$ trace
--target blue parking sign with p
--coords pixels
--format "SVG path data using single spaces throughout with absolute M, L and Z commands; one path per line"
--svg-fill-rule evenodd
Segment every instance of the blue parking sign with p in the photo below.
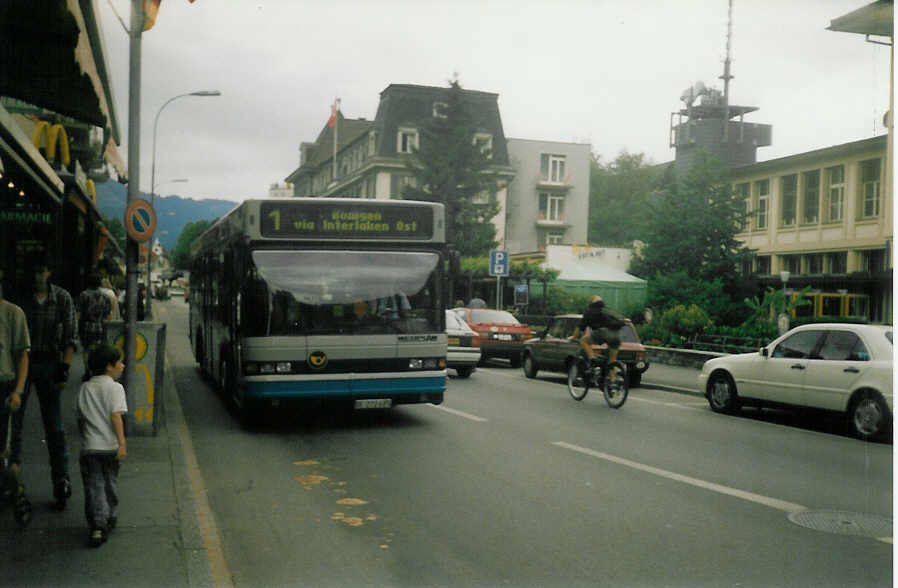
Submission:
M 509 259 L 506 251 L 494 250 L 490 252 L 490 268 L 489 275 L 496 276 L 507 277 L 509 274 Z

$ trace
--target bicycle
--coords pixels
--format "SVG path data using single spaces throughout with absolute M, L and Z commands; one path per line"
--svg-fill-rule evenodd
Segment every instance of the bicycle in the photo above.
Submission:
M 587 394 L 590 388 L 601 388 L 605 399 L 609 407 L 615 409 L 619 408 L 625 403 L 628 393 L 628 378 L 625 364 L 619 361 L 609 364 L 606 355 L 595 357 L 591 365 L 585 353 L 581 353 L 576 360 L 572 361 L 568 368 L 567 384 L 569 393 L 574 400 L 581 401 Z M 615 366 L 617 370 L 616 377 L 609 377 Z

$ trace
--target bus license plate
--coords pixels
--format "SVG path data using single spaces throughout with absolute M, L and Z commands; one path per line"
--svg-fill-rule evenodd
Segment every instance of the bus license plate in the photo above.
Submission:
M 356 399 L 354 405 L 354 409 L 375 409 L 390 408 L 392 405 L 392 400 L 388 398 L 379 398 L 377 399 Z

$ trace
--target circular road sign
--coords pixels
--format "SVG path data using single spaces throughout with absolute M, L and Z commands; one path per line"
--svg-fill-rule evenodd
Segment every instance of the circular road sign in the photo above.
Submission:
M 157 219 L 155 212 L 150 203 L 143 199 L 138 199 L 131 203 L 127 208 L 125 214 L 125 223 L 127 231 L 130 237 L 139 243 L 148 240 L 152 235 L 155 230 Z

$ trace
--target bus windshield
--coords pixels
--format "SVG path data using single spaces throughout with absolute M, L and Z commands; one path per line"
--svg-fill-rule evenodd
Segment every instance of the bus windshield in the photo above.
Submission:
M 439 281 L 439 254 L 431 252 L 364 251 L 330 250 L 292 250 L 286 251 L 256 250 L 251 253 L 251 266 L 241 305 L 243 336 L 257 336 L 360 333 L 368 334 L 441 332 L 440 309 L 437 285 Z

